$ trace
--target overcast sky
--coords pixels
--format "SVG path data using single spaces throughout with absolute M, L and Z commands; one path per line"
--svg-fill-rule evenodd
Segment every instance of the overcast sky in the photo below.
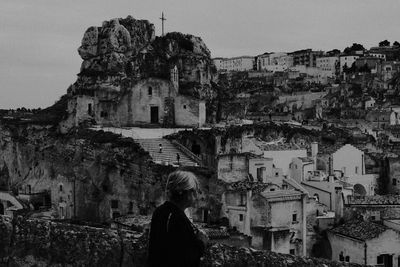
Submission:
M 400 41 L 400 0 L 250 0 L 246 1 L 226 0 L 148 0 L 144 1 L 126 0 L 0 0 L 0 108 L 35 107 L 46 107 L 54 103 L 76 79 L 82 61 L 77 52 L 84 32 L 90 26 L 101 26 L 102 21 L 130 15 L 137 19 L 146 19 L 155 24 L 157 36 L 161 34 L 161 22 L 159 18 L 163 10 L 166 17 L 166 31 L 177 31 L 193 34 L 202 37 L 214 57 L 221 56 L 257 55 L 265 52 L 290 51 L 308 48 L 319 50 L 343 49 L 355 42 L 361 43 L 367 48 L 374 46 L 380 41 L 387 39 L 392 42 L 396 40 Z

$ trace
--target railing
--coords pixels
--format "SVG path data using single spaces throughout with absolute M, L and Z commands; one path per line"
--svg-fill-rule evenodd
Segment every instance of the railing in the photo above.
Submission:
M 171 143 L 174 145 L 181 151 L 191 159 L 196 162 L 199 166 L 203 166 L 204 165 L 200 157 L 197 156 L 192 152 L 184 146 L 178 142 L 174 140 L 171 140 Z

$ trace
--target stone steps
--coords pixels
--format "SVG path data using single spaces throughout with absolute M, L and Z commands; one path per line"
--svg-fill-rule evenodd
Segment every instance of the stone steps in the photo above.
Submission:
M 158 138 L 156 139 L 135 139 L 135 142 L 139 143 L 146 151 L 148 151 L 154 162 L 159 163 L 169 164 L 173 164 L 177 165 L 177 153 L 180 156 L 179 165 L 188 166 L 193 166 L 197 164 L 194 160 L 191 159 L 167 139 Z M 160 153 L 160 143 L 162 146 L 162 150 Z

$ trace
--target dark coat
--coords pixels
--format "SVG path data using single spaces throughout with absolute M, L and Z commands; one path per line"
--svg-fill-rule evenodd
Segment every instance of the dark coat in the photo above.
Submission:
M 196 229 L 182 210 L 172 203 L 167 201 L 156 209 L 153 214 L 151 224 L 148 255 L 147 265 L 150 267 L 166 266 L 183 267 L 199 266 L 200 258 L 204 251 L 204 243 L 198 239 L 196 233 Z

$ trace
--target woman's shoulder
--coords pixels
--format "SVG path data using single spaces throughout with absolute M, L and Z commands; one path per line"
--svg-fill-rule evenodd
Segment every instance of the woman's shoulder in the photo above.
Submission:
M 166 201 L 161 205 L 156 208 L 153 214 L 153 216 L 158 216 L 167 215 L 172 213 L 173 214 L 179 214 L 179 209 L 172 203 L 168 201 Z

